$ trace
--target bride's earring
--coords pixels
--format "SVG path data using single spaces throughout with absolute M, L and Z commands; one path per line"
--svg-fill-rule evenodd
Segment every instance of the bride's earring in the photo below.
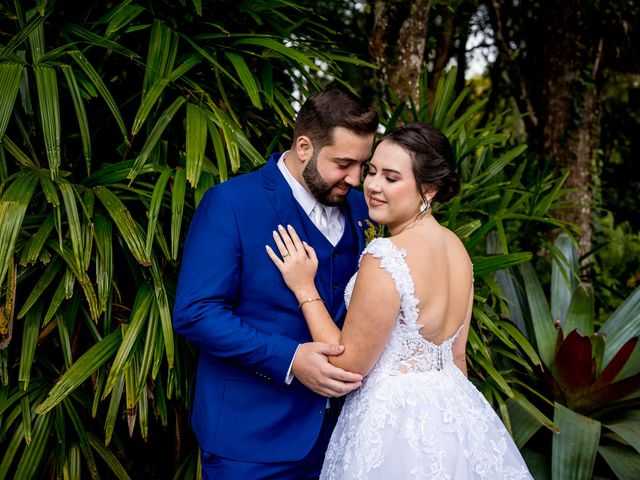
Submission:
M 431 203 L 429 199 L 425 197 L 422 201 L 422 202 L 420 210 L 421 213 L 426 212 L 431 207 Z

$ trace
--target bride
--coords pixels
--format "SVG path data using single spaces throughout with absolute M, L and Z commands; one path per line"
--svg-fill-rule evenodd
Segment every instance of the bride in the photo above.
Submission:
M 279 226 L 274 238 L 280 255 L 267 246 L 268 254 L 282 274 L 287 285 L 297 297 L 314 341 L 344 345 L 344 354 L 330 358 L 331 363 L 365 377 L 362 387 L 348 396 L 329 444 L 321 475 L 321 479 L 463 479 L 472 478 L 501 479 L 531 479 L 525 462 L 501 421 L 484 397 L 467 378 L 465 350 L 471 317 L 473 294 L 473 271 L 470 259 L 463 245 L 455 234 L 438 223 L 431 213 L 431 202 L 449 200 L 459 191 L 459 180 L 453 169 L 453 154 L 448 140 L 440 131 L 426 124 L 414 123 L 398 129 L 382 139 L 372 157 L 364 183 L 364 191 L 371 219 L 387 226 L 390 236 L 372 240 L 362 253 L 358 270 L 347 286 L 345 295 L 348 311 L 342 330 L 337 327 L 325 309 L 314 283 L 318 262 L 314 249 L 300 239 L 293 228 Z

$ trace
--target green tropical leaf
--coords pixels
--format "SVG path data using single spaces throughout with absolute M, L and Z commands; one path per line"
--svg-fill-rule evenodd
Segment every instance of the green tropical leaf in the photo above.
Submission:
M 111 441 L 116 422 L 121 416 L 121 408 L 120 408 L 125 379 L 124 372 L 118 377 L 116 378 L 114 387 L 111 393 L 109 404 L 106 414 L 105 425 L 105 437 L 104 444 L 109 445 Z
M 174 358 L 174 343 L 171 313 L 167 296 L 160 270 L 156 261 L 154 260 L 151 266 L 151 272 L 153 280 L 156 299 L 164 341 L 166 356 L 169 368 L 173 368 Z
M 595 302 L 593 289 L 589 286 L 581 284 L 574 291 L 565 319 L 565 324 L 563 330 L 566 335 L 575 329 L 577 329 L 585 335 L 589 336 L 594 334 L 595 310 Z
M 69 53 L 74 60 L 88 77 L 92 84 L 100 94 L 112 113 L 123 137 L 124 142 L 128 144 L 127 131 L 124 121 L 116 103 L 101 77 L 95 69 L 80 51 L 71 51 Z
M 145 10 L 144 7 L 137 5 L 130 5 L 130 2 L 124 2 L 110 12 L 109 19 L 109 23 L 104 34 L 108 36 L 118 31 L 129 24 Z
M 3 94 L 0 98 L 0 139 L 3 138 L 8 124 L 13 112 L 13 107 L 19 91 L 21 78 L 23 74 L 24 66 L 18 63 L 6 63 L 0 63 L 0 90 Z
M 61 160 L 61 127 L 59 97 L 56 74 L 55 69 L 51 67 L 38 65 L 33 68 L 35 76 L 39 102 L 39 106 L 41 125 L 50 170 L 52 178 L 57 178 Z
M 26 315 L 50 284 L 56 277 L 64 264 L 60 259 L 56 258 L 51 262 L 47 266 L 45 270 L 34 286 L 29 295 L 22 305 L 21 309 L 17 314 L 17 318 L 20 319 Z
M 541 423 L 532 415 L 526 410 L 514 399 L 507 399 L 506 403 L 508 408 L 510 418 L 512 427 L 512 433 L 514 441 L 519 448 L 522 448 L 528 441 L 541 427 Z
M 503 269 L 522 264 L 531 260 L 532 256 L 530 252 L 517 252 L 519 253 L 503 254 L 487 257 L 474 257 L 473 263 L 474 276 L 483 276 L 497 271 Z
M 129 180 L 133 181 L 141 171 L 154 148 L 155 148 L 164 131 L 171 121 L 176 113 L 185 101 L 185 97 L 177 97 L 172 103 L 160 116 L 153 128 L 134 163 L 133 167 L 128 175 Z
M 142 395 L 146 385 L 153 362 L 153 360 L 157 339 L 161 334 L 161 330 L 157 328 L 158 316 L 157 305 L 152 305 L 149 312 L 149 318 L 147 325 L 146 334 L 143 341 L 144 347 L 141 360 L 137 386 L 136 389 L 136 397 Z
M 107 465 L 119 480 L 131 480 L 126 470 L 114 454 L 110 450 L 106 448 L 98 438 L 91 434 L 88 437 L 92 448 L 94 449 Z
M 0 199 L 0 286 L 2 286 L 9 265 L 12 259 L 16 242 L 24 217 L 37 183 L 37 178 L 32 172 L 22 172 L 9 186 Z
M 44 219 L 38 228 L 38 230 L 27 242 L 22 250 L 20 261 L 21 265 L 26 266 L 35 263 L 38 259 L 47 240 L 50 236 L 54 226 L 54 213 L 49 213 Z
M 78 121 L 87 171 L 87 175 L 89 175 L 91 170 L 92 151 L 91 144 L 91 132 L 90 134 L 88 119 L 81 93 L 72 69 L 69 65 L 59 65 L 65 77 L 71 96 Z
M 24 430 L 25 434 L 24 436 L 26 445 L 30 444 L 32 440 L 31 421 L 32 423 L 31 412 L 31 407 L 30 402 L 29 395 L 27 392 L 26 395 L 21 398 L 20 403 L 23 425 Z
M 604 426 L 615 433 L 625 441 L 639 453 L 640 453 L 640 412 L 637 408 L 620 412 L 613 421 L 604 423 Z
M 53 415 L 49 413 L 38 417 L 35 422 L 33 430 L 33 437 L 31 443 L 26 445 L 22 456 L 15 472 L 14 480 L 28 480 L 34 477 L 39 468 L 41 460 L 47 448 L 47 442 L 50 432 L 53 419 Z
M 47 245 L 54 251 L 65 261 L 72 274 L 67 276 L 69 284 L 65 289 L 65 296 L 69 298 L 72 294 L 73 282 L 73 277 L 77 280 L 81 287 L 90 310 L 91 318 L 96 322 L 100 313 L 96 294 L 91 281 L 86 271 L 79 269 L 75 259 L 67 247 L 64 244 L 62 247 L 51 240 Z
M 186 189 L 186 174 L 185 170 L 181 168 L 177 168 L 174 175 L 171 202 L 171 260 L 177 260 L 178 256 L 178 251 L 180 243 L 180 235 L 183 219 Z
M 0 54 L 0 57 L 4 57 L 15 51 L 15 49 L 27 40 L 31 35 L 32 37 L 34 31 L 41 29 L 44 22 L 48 15 L 46 12 L 44 15 L 32 15 L 25 25 L 21 25 L 21 30 L 11 37 L 11 39 L 2 50 Z
M 225 52 L 225 56 L 229 59 L 234 67 L 246 94 L 248 95 L 254 107 L 261 109 L 263 108 L 257 83 L 247 64 L 242 56 L 231 52 Z
M 94 47 L 101 47 L 108 51 L 113 51 L 128 59 L 135 61 L 141 57 L 137 53 L 127 48 L 120 43 L 111 40 L 95 33 L 78 24 L 70 23 L 65 23 L 62 27 L 65 33 L 73 37 L 77 37 L 82 43 L 88 44 Z M 65 44 L 64 49 L 66 53 L 69 49 L 69 47 Z
M 88 432 L 83 424 L 78 411 L 74 407 L 68 397 L 61 402 L 66 412 L 69 419 L 70 419 L 79 440 L 81 450 L 86 462 L 86 465 L 89 470 L 90 478 L 96 478 L 97 474 L 97 467 L 89 442 Z
M 14 461 L 21 444 L 24 438 L 24 428 L 22 423 L 20 423 L 14 428 L 12 438 L 6 445 L 4 449 L 5 451 L 4 455 L 0 464 L 0 480 L 5 480 L 9 471 L 10 466 Z
M 120 330 L 115 330 L 90 348 L 80 357 L 73 364 L 60 378 L 49 392 L 47 398 L 37 407 L 36 411 L 39 415 L 43 415 L 52 409 L 68 396 L 101 366 L 111 358 L 118 348 L 122 340 L 122 334 Z
M 631 448 L 618 444 L 613 444 L 609 445 L 600 445 L 598 450 L 618 479 L 623 480 L 636 480 L 640 469 L 640 455 Z
M 22 385 L 22 389 L 26 390 L 29 385 L 29 380 L 31 376 L 31 369 L 36 350 L 36 344 L 38 340 L 38 334 L 40 330 L 40 323 L 42 320 L 42 308 L 39 306 L 30 311 L 24 322 L 24 327 L 22 331 L 22 347 L 20 351 L 20 368 L 18 374 L 18 380 Z
M 154 187 L 149 212 L 149 219 L 145 247 L 145 257 L 150 258 L 152 254 L 152 250 L 154 235 L 156 231 L 158 219 L 166 188 L 169 179 L 173 171 L 169 169 L 164 169 L 157 181 Z
M 453 67 L 448 73 L 448 74 L 440 76 L 437 87 L 434 101 L 432 118 L 430 123 L 436 128 L 441 129 L 443 128 L 446 114 L 450 107 L 456 81 L 456 76 L 457 68 Z
M 131 314 L 130 322 L 124 334 L 124 337 L 112 364 L 102 396 L 103 400 L 112 391 L 117 381 L 122 375 L 131 360 L 131 355 L 134 345 L 140 341 L 141 333 L 144 326 L 150 315 L 150 310 L 154 297 L 151 287 L 147 284 L 143 283 L 138 290 Z
M 154 19 L 150 35 L 146 66 L 145 67 L 145 75 L 143 81 L 142 94 L 143 98 L 147 93 L 150 86 L 154 85 L 159 78 L 167 78 L 172 70 L 177 53 L 178 41 L 178 37 L 176 33 L 163 22 L 158 19 Z
M 84 265 L 84 254 L 90 254 L 84 251 L 82 239 L 82 228 L 80 224 L 80 220 L 75 198 L 76 194 L 72 185 L 66 182 L 62 181 L 57 185 L 61 193 L 66 212 L 69 229 L 70 237 L 73 252 L 73 256 L 78 271 L 82 270 Z
M 80 480 L 82 471 L 81 466 L 81 460 L 79 447 L 75 442 L 69 448 L 67 452 L 67 456 L 65 464 L 63 466 L 63 480 Z
M 103 205 L 111 217 L 132 254 L 141 265 L 148 266 L 152 263 L 145 253 L 144 242 L 142 238 L 142 230 L 133 218 L 130 212 L 115 194 L 105 187 L 97 187 L 95 190 L 96 195 Z
M 590 480 L 593 475 L 593 469 L 600 438 L 601 424 L 596 420 L 581 415 L 557 403 L 555 405 L 554 422 L 558 425 L 560 432 L 554 435 L 552 442 L 552 480 Z
M 564 327 L 567 312 L 577 283 L 574 272 L 577 272 L 579 267 L 576 246 L 573 240 L 563 232 L 557 238 L 554 244 L 556 252 L 552 261 L 551 284 L 551 310 L 553 319 Z
M 640 285 L 627 298 L 604 323 L 598 332 L 605 335 L 607 340 L 605 345 L 605 349 L 603 361 L 603 366 L 606 366 L 629 339 L 640 335 Z
M 197 106 L 189 102 L 187 105 L 186 130 L 186 173 L 187 179 L 193 188 L 198 184 L 206 147 L 207 139 L 207 118 L 204 112 Z
M 551 366 L 555 357 L 555 352 L 558 333 L 550 313 L 549 307 L 538 278 L 531 264 L 527 263 L 520 266 L 520 271 L 523 277 L 530 314 L 537 346 L 540 357 L 546 366 Z

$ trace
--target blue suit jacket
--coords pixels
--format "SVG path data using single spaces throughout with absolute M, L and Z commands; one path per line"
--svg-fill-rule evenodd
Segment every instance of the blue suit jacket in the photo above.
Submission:
M 295 380 L 289 385 L 285 384 L 285 377 L 298 344 L 312 340 L 294 295 L 286 287 L 279 272 L 265 252 L 265 244 L 273 246 L 272 231 L 280 224 L 293 226 L 304 240 L 302 212 L 277 166 L 278 154 L 273 154 L 263 169 L 234 178 L 208 190 L 195 212 L 185 244 L 174 310 L 174 326 L 176 331 L 194 343 L 200 349 L 190 423 L 202 448 L 217 455 L 241 461 L 266 462 L 292 461 L 303 458 L 315 442 L 324 416 L 326 400 Z M 352 222 L 358 237 L 358 253 L 363 250 L 365 221 L 368 217 L 362 193 L 353 189 L 346 198 L 346 222 Z M 318 289 L 325 302 L 331 286 L 318 284 Z M 343 303 L 337 315 L 344 317 Z

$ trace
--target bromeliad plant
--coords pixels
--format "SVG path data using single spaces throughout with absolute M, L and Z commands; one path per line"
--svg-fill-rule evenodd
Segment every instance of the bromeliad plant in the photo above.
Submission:
M 498 280 L 504 291 L 506 306 L 522 332 L 536 347 L 542 363 L 542 369 L 535 383 L 554 401 L 553 418 L 560 431 L 552 436 L 550 458 L 540 454 L 540 447 L 545 445 L 545 435 L 535 435 L 541 425 L 532 418 L 516 412 L 519 422 L 513 425 L 520 446 L 524 446 L 533 467 L 535 478 L 570 479 L 591 479 L 594 475 L 605 478 L 612 472 L 619 478 L 636 478 L 640 468 L 640 307 L 640 288 L 636 289 L 614 313 L 597 327 L 594 304 L 594 293 L 591 286 L 581 281 L 577 273 L 579 268 L 575 244 L 568 235 L 562 234 L 556 239 L 552 264 L 550 302 L 546 297 L 536 272 L 530 263 L 520 265 L 518 274 L 500 276 Z

